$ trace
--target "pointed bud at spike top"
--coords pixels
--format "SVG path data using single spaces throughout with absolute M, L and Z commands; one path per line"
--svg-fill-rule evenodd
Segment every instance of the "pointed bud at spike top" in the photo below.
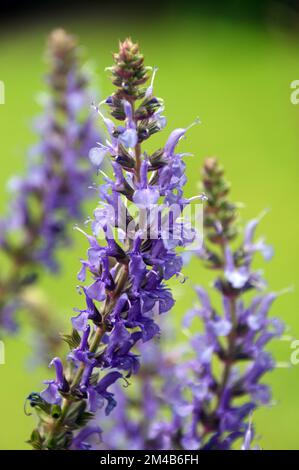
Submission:
M 50 59 L 62 61 L 69 57 L 72 57 L 77 46 L 77 42 L 74 36 L 68 33 L 63 29 L 55 29 L 50 33 L 48 41 L 48 54 Z
M 210 173 L 214 172 L 218 167 L 218 162 L 216 158 L 214 157 L 209 157 L 205 159 L 204 166 L 204 170 L 205 170 Z
M 49 69 L 50 71 L 47 77 L 47 80 L 51 88 L 56 92 L 60 93 L 63 97 L 67 92 L 71 76 L 76 82 L 78 90 L 85 87 L 86 81 L 86 77 L 84 73 L 79 73 L 78 64 L 78 53 L 77 42 L 74 36 L 73 36 L 62 29 L 55 29 L 49 36 L 47 44 L 46 59 L 49 64 Z
M 118 53 L 114 55 L 118 60 L 122 60 L 124 62 L 129 62 L 137 55 L 139 55 L 139 46 L 137 43 L 133 43 L 132 39 L 130 38 L 126 38 L 122 43 L 120 40 L 119 47 L 119 51 Z
M 202 172 L 202 177 L 204 193 L 207 198 L 204 208 L 204 225 L 206 229 L 206 236 L 210 242 L 221 245 L 235 238 L 237 234 L 236 220 L 237 214 L 236 204 L 231 203 L 228 199 L 230 185 L 225 181 L 223 168 L 215 157 L 210 157 L 205 160 Z M 218 230 L 220 226 L 222 230 Z
M 111 69 L 113 82 L 119 89 L 114 96 L 121 98 L 137 99 L 141 92 L 138 87 L 143 84 L 148 80 L 147 69 L 144 65 L 144 56 L 140 53 L 138 44 L 132 42 L 131 38 L 128 38 L 119 44 L 119 51 L 113 55 L 115 64 Z

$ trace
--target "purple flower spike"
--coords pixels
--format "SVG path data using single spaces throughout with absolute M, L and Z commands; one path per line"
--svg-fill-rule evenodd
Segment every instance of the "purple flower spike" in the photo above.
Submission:
M 61 418 L 55 421 L 49 409 L 47 419 L 40 419 L 36 432 L 40 436 L 43 449 L 59 449 L 88 448 L 90 434 L 84 434 L 94 416 L 100 412 L 107 416 L 117 409 L 117 394 L 113 391 L 122 377 L 128 385 L 127 379 L 137 373 L 140 367 L 140 355 L 135 349 L 138 344 L 149 342 L 161 332 L 155 320 L 159 315 L 168 312 L 174 305 L 172 294 L 166 284 L 169 279 L 179 274 L 183 263 L 176 247 L 184 247 L 194 240 L 191 231 L 182 219 L 182 211 L 189 201 L 182 196 L 186 180 L 183 156 L 175 153 L 174 139 L 165 146 L 172 151 L 170 156 L 166 155 L 164 149 L 159 149 L 151 155 L 143 150 L 143 142 L 161 129 L 162 101 L 154 96 L 145 96 L 143 86 L 147 80 L 147 71 L 137 45 L 126 39 L 114 56 L 115 64 L 112 68 L 112 80 L 117 89 L 103 104 L 108 105 L 111 115 L 120 125 L 104 117 L 98 108 L 98 113 L 104 120 L 109 134 L 105 146 L 100 145 L 99 149 L 93 146 L 89 155 L 96 167 L 101 163 L 103 154 L 111 159 L 113 177 L 104 176 L 104 180 L 99 189 L 101 200 L 91 223 L 92 235 L 86 235 L 90 245 L 78 276 L 80 281 L 88 284 L 82 287 L 86 303 L 85 308 L 77 309 L 78 315 L 72 318 L 73 333 L 64 337 L 71 349 L 63 369 L 56 358 L 53 363 L 59 376 L 53 384 L 56 388 L 54 396 L 56 402 L 56 391 L 61 394 Z M 175 201 L 179 204 L 169 229 L 157 224 L 152 235 L 153 216 L 149 212 L 153 205 L 162 219 L 162 212 Z M 180 416 L 186 415 L 190 405 L 183 399 L 176 400 L 172 392 L 172 400 L 180 409 Z M 132 202 L 144 210 L 137 224 L 133 225 Z M 169 441 L 165 431 L 163 437 L 163 447 Z M 150 414 L 152 410 L 150 405 L 145 413 Z M 160 208 L 157 204 L 160 198 L 163 204 Z M 51 395 L 48 405 L 54 403 Z M 63 384 L 59 383 L 63 374 Z M 49 399 L 46 393 L 43 400 Z
M 12 195 L 6 218 L 0 221 L 1 232 L 0 247 L 8 257 L 11 267 L 7 272 L 13 272 L 12 278 L 2 278 L 0 289 L 0 327 L 4 329 L 14 324 L 13 320 L 16 310 L 21 307 L 29 310 L 33 326 L 41 333 L 40 317 L 44 317 L 44 306 L 38 312 L 29 305 L 24 295 L 24 288 L 35 282 L 40 264 L 53 272 L 60 268 L 56 258 L 56 250 L 71 243 L 68 225 L 84 219 L 83 202 L 93 193 L 87 189 L 92 184 L 92 169 L 87 157 L 89 150 L 101 139 L 95 124 L 95 116 L 88 112 L 91 100 L 89 88 L 90 76 L 80 68 L 77 43 L 74 37 L 60 29 L 52 32 L 49 38 L 47 50 L 49 69 L 46 80 L 49 96 L 44 105 L 43 115 L 37 118 L 35 126 L 40 141 L 30 151 L 26 176 L 14 179 L 10 185 Z M 52 341 L 50 333 L 51 328 L 43 328 L 44 355 L 48 356 L 57 345 Z M 11 311 L 12 321 L 7 321 L 7 307 L 12 297 L 18 302 L 18 307 Z

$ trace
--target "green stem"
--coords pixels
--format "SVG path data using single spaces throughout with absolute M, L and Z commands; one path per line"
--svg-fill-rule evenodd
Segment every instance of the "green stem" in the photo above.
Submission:
M 236 303 L 233 297 L 230 301 L 230 311 L 231 315 L 232 329 L 228 337 L 228 345 L 227 354 L 228 358 L 226 361 L 223 372 L 222 377 L 219 395 L 219 402 L 223 392 L 228 381 L 232 365 L 233 365 L 234 361 L 232 357 L 234 352 L 235 347 L 236 331 L 237 322 L 236 315 Z
M 135 147 L 135 155 L 136 165 L 135 170 L 136 174 L 136 178 L 138 182 L 140 181 L 140 177 L 141 159 L 141 146 L 138 142 L 137 145 Z

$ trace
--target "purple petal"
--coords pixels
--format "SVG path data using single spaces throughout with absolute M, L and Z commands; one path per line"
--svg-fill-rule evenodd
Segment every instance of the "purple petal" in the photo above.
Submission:
M 104 398 L 98 394 L 94 387 L 89 387 L 87 391 L 88 398 L 88 402 L 89 410 L 90 412 L 94 413 L 99 410 L 104 406 Z
M 160 196 L 160 195 L 159 191 L 153 188 L 148 188 L 144 189 L 136 190 L 133 196 L 133 200 L 136 205 L 140 208 L 142 209 L 146 209 L 151 207 L 156 204 Z
M 181 440 L 182 448 L 183 446 L 184 450 L 198 450 L 200 446 L 200 440 L 192 435 L 185 435 Z
M 211 325 L 216 336 L 227 336 L 230 332 L 232 327 L 231 322 L 223 318 L 219 320 L 211 322 Z
M 56 357 L 50 362 L 49 367 L 54 366 L 56 370 L 56 382 L 61 385 L 64 382 L 63 367 L 61 359 L 58 357 Z
M 96 426 L 87 426 L 81 430 L 76 436 L 73 440 L 72 447 L 73 449 L 73 447 L 80 450 L 89 450 L 91 449 L 91 445 L 85 442 L 91 435 L 98 434 L 98 435 L 101 440 L 102 431 L 100 427 Z
M 200 300 L 203 307 L 208 310 L 211 310 L 211 304 L 209 296 L 206 290 L 200 286 L 196 286 L 195 289 L 196 292 Z
M 247 224 L 245 228 L 244 239 L 244 244 L 245 246 L 250 245 L 252 244 L 255 231 L 257 226 L 259 222 L 259 219 L 251 219 Z
M 86 278 L 86 272 L 87 266 L 88 264 L 84 261 L 80 261 L 82 262 L 82 266 L 79 272 L 78 273 L 77 278 L 79 281 L 84 282 Z
M 100 394 L 106 391 L 108 387 L 112 385 L 115 381 L 122 377 L 122 374 L 116 371 L 106 374 L 106 376 L 102 378 L 96 386 L 96 389 L 99 394 Z
M 88 287 L 86 290 L 86 292 L 89 298 L 92 299 L 99 301 L 101 301 L 105 300 L 106 296 L 105 291 L 105 286 L 103 282 L 99 280 L 97 280 L 89 286 Z
M 44 382 L 49 384 L 48 385 L 46 389 L 41 392 L 41 396 L 47 403 L 52 404 L 60 404 L 62 400 L 61 396 L 58 392 L 58 388 L 57 384 L 53 381 Z
M 137 131 L 134 129 L 129 128 L 119 135 L 118 139 L 121 144 L 128 148 L 130 148 L 135 147 L 138 141 Z
M 245 286 L 249 278 L 249 274 L 246 268 L 244 267 L 240 267 L 242 268 L 231 270 L 232 271 L 225 270 L 225 275 L 230 284 L 236 289 L 240 289 Z
M 186 129 L 185 129 L 180 128 L 173 131 L 172 132 L 169 137 L 165 145 L 164 150 L 167 156 L 172 156 L 175 148 L 181 138 L 185 135 L 186 131 Z
M 129 265 L 129 271 L 133 280 L 133 291 L 137 293 L 143 280 L 146 273 L 146 266 L 141 255 L 137 254 L 133 254 L 132 253 L 131 258 Z
M 88 322 L 89 316 L 88 312 L 81 312 L 80 314 L 76 316 L 71 318 L 71 323 L 72 321 L 73 328 L 79 331 L 83 331 L 86 329 Z
M 107 149 L 98 147 L 93 147 L 89 152 L 89 158 L 92 164 L 97 167 L 100 167 L 106 154 L 107 154 Z
M 124 111 L 127 119 L 130 121 L 132 121 L 132 106 L 127 100 L 123 100 Z

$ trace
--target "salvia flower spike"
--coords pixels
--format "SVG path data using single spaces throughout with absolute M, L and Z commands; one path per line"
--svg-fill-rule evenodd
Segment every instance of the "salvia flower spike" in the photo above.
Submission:
M 181 154 L 176 153 L 176 145 L 185 132 L 172 133 L 164 147 L 151 154 L 145 152 L 141 144 L 153 134 L 161 130 L 161 117 L 162 101 L 148 92 L 146 97 L 146 85 L 150 69 L 144 66 L 144 59 L 139 50 L 139 46 L 128 39 L 120 44 L 118 53 L 114 55 L 115 65 L 110 69 L 116 90 L 105 102 L 113 119 L 103 118 L 109 136 L 105 143 L 93 148 L 90 153 L 91 160 L 98 166 L 101 158 L 110 159 L 113 175 L 103 173 L 103 183 L 99 187 L 100 202 L 91 221 L 92 235 L 86 234 L 89 242 L 88 259 L 83 261 L 78 277 L 86 304 L 72 320 L 73 332 L 65 337 L 71 348 L 66 365 L 57 357 L 50 364 L 56 371 L 56 377 L 46 382 L 46 389 L 39 394 L 31 394 L 28 398 L 38 415 L 38 427 L 33 431 L 30 441 L 33 447 L 45 449 L 88 449 L 88 437 L 95 433 L 101 434 L 101 423 L 90 423 L 96 413 L 102 408 L 108 416 L 116 405 L 115 395 L 108 389 L 118 380 L 125 386 L 129 377 L 139 370 L 139 357 L 133 349 L 138 342 L 146 342 L 159 334 L 159 328 L 155 321 L 155 316 L 169 311 L 175 302 L 165 281 L 179 274 L 182 268 L 182 259 L 176 252 L 177 247 L 186 245 L 194 239 L 194 233 L 182 223 L 181 213 L 189 201 L 183 197 L 183 188 L 186 182 L 185 167 Z M 153 227 L 150 209 L 155 208 L 159 215 L 158 220 L 163 221 L 163 209 L 176 202 L 180 211 L 166 230 L 162 222 Z M 135 225 L 130 204 L 140 209 L 140 217 Z M 85 281 L 87 275 L 92 276 L 92 283 L 86 286 Z M 100 235 L 105 237 L 103 243 L 98 242 Z
M 279 318 L 269 317 L 270 307 L 279 294 L 266 291 L 266 284 L 260 271 L 254 271 L 252 264 L 254 256 L 259 251 L 266 261 L 271 258 L 273 249 L 262 240 L 255 241 L 255 232 L 260 218 L 251 220 L 240 233 L 237 216 L 237 205 L 229 201 L 229 186 L 224 177 L 223 169 L 215 158 L 205 160 L 203 171 L 203 185 L 208 198 L 205 204 L 205 245 L 200 255 L 209 268 L 216 270 L 214 289 L 221 295 L 222 311 L 215 309 L 207 291 L 201 287 L 195 288 L 201 305 L 188 312 L 185 321 L 186 328 L 195 316 L 203 321 L 204 332 L 191 338 L 191 344 L 196 355 L 196 360 L 193 364 L 195 382 L 193 390 L 193 409 L 190 423 L 186 426 L 182 441 L 184 446 L 195 445 L 203 449 L 230 449 L 237 438 L 242 437 L 250 430 L 252 439 L 252 427 L 248 428 L 248 420 L 255 408 L 271 403 L 271 389 L 260 381 L 264 375 L 274 369 L 275 365 L 274 359 L 265 349 L 269 341 L 280 336 L 285 328 Z M 220 368 L 214 367 L 217 361 Z M 251 292 L 251 297 L 246 294 Z
M 47 60 L 50 68 L 46 78 L 48 94 L 44 102 L 44 114 L 36 119 L 35 126 L 39 136 L 39 142 L 30 150 L 27 174 L 21 178 L 14 178 L 10 184 L 13 195 L 6 218 L 1 220 L 0 248 L 8 258 L 11 268 L 11 274 L 0 280 L 0 327 L 11 331 L 17 327 L 14 314 L 18 308 L 26 306 L 28 298 L 23 296 L 25 288 L 36 280 L 36 274 L 40 264 L 55 272 L 59 267 L 55 257 L 57 249 L 69 242 L 68 227 L 70 220 L 83 220 L 82 204 L 91 193 L 88 189 L 91 183 L 92 171 L 87 155 L 95 140 L 99 140 L 99 133 L 96 127 L 94 117 L 86 110 L 92 101 L 89 83 L 90 75 L 81 68 L 77 43 L 73 36 L 60 29 L 50 33 L 47 48 Z

